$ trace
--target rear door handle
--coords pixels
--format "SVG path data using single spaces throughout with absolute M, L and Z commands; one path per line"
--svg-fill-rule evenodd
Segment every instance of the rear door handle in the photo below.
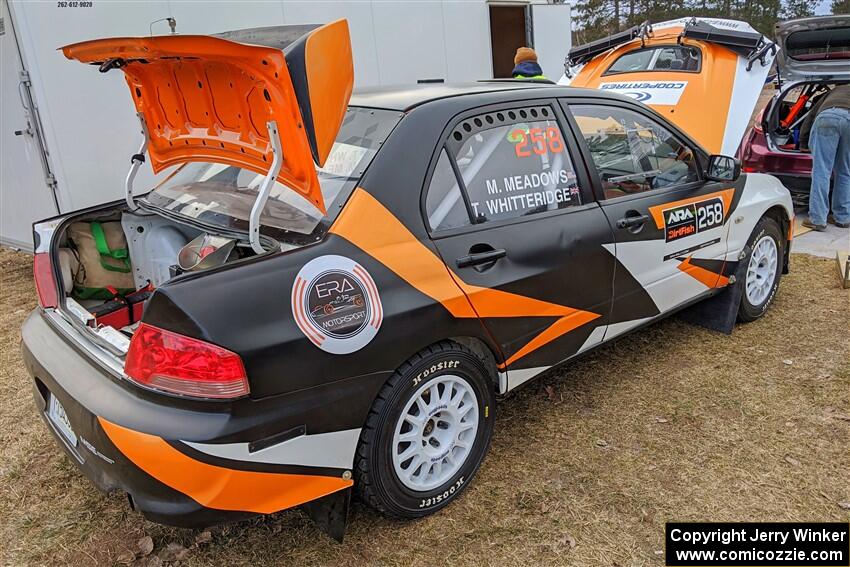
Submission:
M 616 223 L 617 227 L 621 229 L 634 228 L 641 226 L 647 222 L 650 218 L 650 216 L 645 214 L 639 214 L 635 211 L 633 212 L 637 214 L 630 215 L 628 214 L 623 218 L 619 219 Z
M 494 262 L 506 256 L 507 253 L 505 249 L 494 249 L 482 252 L 474 253 L 460 257 L 456 259 L 456 267 L 461 268 L 480 265 Z

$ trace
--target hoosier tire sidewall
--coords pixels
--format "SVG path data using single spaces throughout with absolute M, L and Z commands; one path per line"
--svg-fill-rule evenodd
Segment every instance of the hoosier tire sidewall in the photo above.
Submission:
M 784 242 L 782 238 L 780 229 L 775 221 L 765 217 L 760 220 L 747 243 L 750 252 L 744 260 L 748 265 L 750 261 L 755 244 L 765 236 L 769 236 L 773 239 L 777 249 L 777 266 L 770 292 L 760 305 L 751 304 L 746 293 L 746 269 L 740 284 L 742 288 L 741 304 L 739 310 L 739 319 L 744 322 L 749 322 L 759 318 L 763 315 L 774 301 L 778 288 L 782 272 L 782 263 L 784 259 Z
M 422 517 L 443 508 L 460 494 L 470 482 L 481 464 L 489 446 L 495 415 L 494 408 L 494 386 L 482 362 L 473 354 L 460 349 L 447 349 L 424 357 L 402 373 L 390 396 L 378 430 L 372 453 L 373 469 L 379 473 L 372 478 L 377 494 L 389 513 L 403 517 Z M 452 375 L 462 377 L 475 392 L 478 404 L 479 423 L 474 443 L 462 467 L 442 485 L 430 491 L 415 491 L 405 486 L 397 477 L 392 459 L 394 431 L 402 412 L 414 393 L 423 385 L 443 375 Z

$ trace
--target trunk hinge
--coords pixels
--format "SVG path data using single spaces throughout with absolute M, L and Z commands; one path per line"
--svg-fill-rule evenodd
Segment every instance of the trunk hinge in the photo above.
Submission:
M 131 157 L 131 166 L 126 178 L 125 185 L 125 199 L 130 211 L 134 211 L 138 208 L 134 200 L 133 191 L 133 183 L 136 175 L 140 167 L 145 161 L 145 153 L 147 149 L 148 141 L 148 133 L 144 116 L 140 113 L 137 114 L 141 125 L 141 132 L 143 136 L 143 141 L 138 152 Z
M 272 188 L 280 171 L 283 159 L 281 142 L 279 136 L 277 125 L 275 121 L 270 121 L 266 124 L 273 153 L 273 160 L 270 168 L 261 185 L 256 199 L 251 210 L 249 222 L 249 238 L 252 248 L 257 254 L 261 254 L 265 252 L 260 240 L 260 234 L 259 230 L 261 213 L 264 209 Z

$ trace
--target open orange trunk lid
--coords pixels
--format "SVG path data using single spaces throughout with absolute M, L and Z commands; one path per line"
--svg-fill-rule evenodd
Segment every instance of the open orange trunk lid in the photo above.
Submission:
M 321 26 L 286 26 L 233 32 L 219 36 L 172 36 L 101 39 L 74 44 L 61 48 L 67 58 L 101 66 L 102 72 L 119 67 L 124 73 L 134 102 L 147 127 L 149 159 L 154 172 L 186 162 L 215 162 L 239 167 L 267 175 L 274 159 L 268 123 L 276 122 L 284 157 L 276 180 L 296 191 L 325 212 L 324 204 L 315 165 L 323 165 L 332 147 L 347 108 L 353 86 L 353 64 L 348 25 L 344 19 Z

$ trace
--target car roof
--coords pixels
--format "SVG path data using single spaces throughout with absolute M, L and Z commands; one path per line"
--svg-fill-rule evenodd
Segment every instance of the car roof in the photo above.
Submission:
M 406 111 L 426 103 L 451 97 L 502 92 L 509 93 L 522 90 L 543 92 L 548 90 L 549 96 L 566 96 L 570 94 L 586 94 L 592 90 L 598 97 L 599 91 L 595 89 L 583 89 L 572 87 L 565 87 L 542 82 L 499 80 L 468 83 L 432 83 L 398 86 L 371 87 L 355 90 L 349 104 L 353 106 L 387 109 L 397 111 Z

